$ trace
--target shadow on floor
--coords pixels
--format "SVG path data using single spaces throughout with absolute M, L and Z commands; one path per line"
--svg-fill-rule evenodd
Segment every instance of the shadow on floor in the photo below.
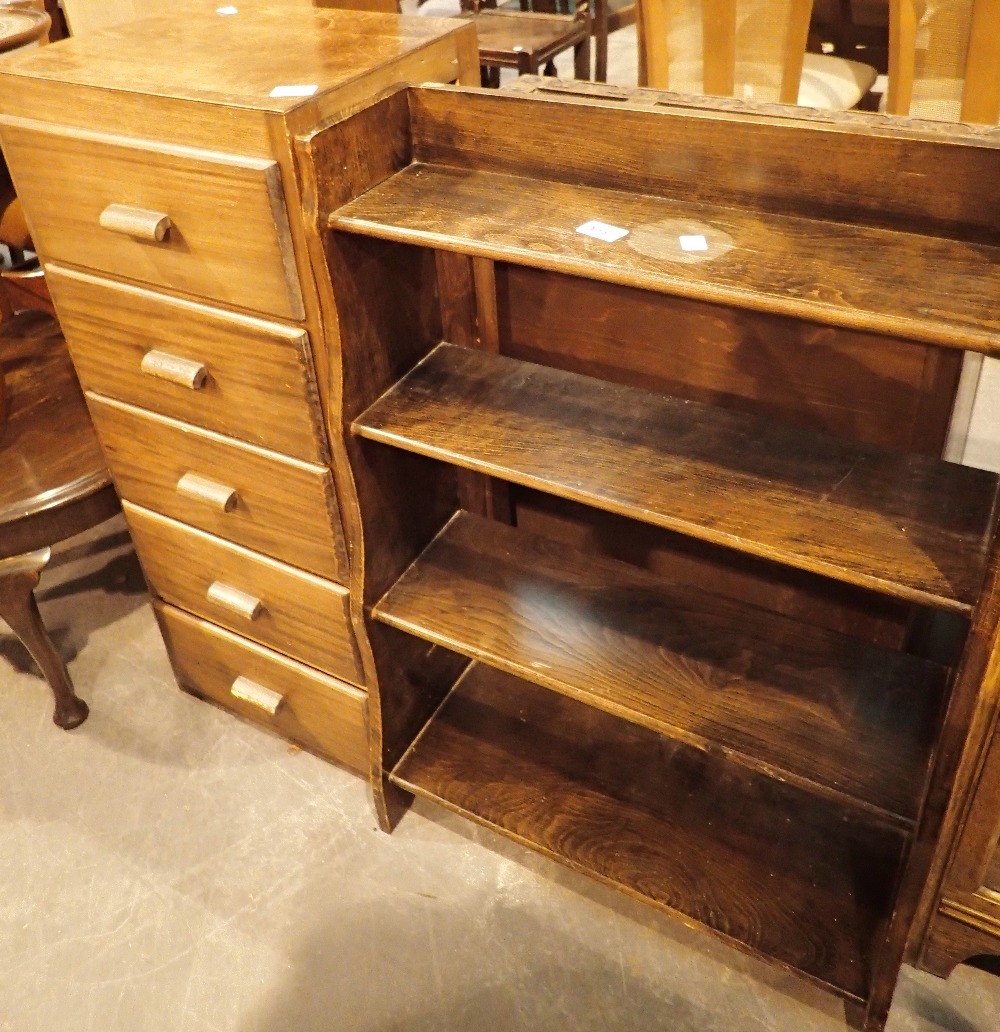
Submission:
M 373 902 L 380 912 L 374 924 L 370 907 L 356 906 L 337 911 L 337 924 L 310 932 L 291 959 L 287 981 L 267 996 L 256 1013 L 244 1017 L 238 1032 L 275 1032 L 291 1028 L 299 1032 L 553 1032 L 572 1027 L 572 1032 L 719 1032 L 730 1027 L 719 1014 L 671 988 L 649 986 L 631 975 L 617 959 L 582 946 L 579 937 L 542 924 L 535 914 L 518 907 L 504 907 L 502 900 L 483 899 L 478 910 L 469 908 L 467 900 L 430 902 L 393 893 L 388 899 Z M 765 1032 L 770 1025 L 751 1014 L 742 1015 L 741 1032 Z M 470 935 L 481 941 L 482 950 L 470 949 Z M 538 962 L 539 943 L 544 943 L 544 959 Z

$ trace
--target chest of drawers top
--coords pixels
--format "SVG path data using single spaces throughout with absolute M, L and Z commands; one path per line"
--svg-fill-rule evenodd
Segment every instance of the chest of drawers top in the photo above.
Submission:
M 183 0 L 164 6 L 161 13 L 17 55 L 0 66 L 0 113 L 188 145 L 265 156 L 274 154 L 276 125 L 292 135 L 369 98 L 380 89 L 399 81 L 449 81 L 460 77 L 463 55 L 475 54 L 475 28 L 452 20 L 410 17 L 333 8 L 350 4 L 352 0 L 243 0 L 229 6 L 218 0 Z

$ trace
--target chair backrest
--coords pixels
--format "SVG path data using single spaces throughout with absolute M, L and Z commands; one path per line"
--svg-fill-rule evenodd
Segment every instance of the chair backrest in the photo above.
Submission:
M 753 101 L 795 103 L 797 99 L 813 0 L 641 0 L 639 7 L 641 48 L 648 86 L 686 93 L 734 96 Z
M 889 79 L 886 108 L 889 113 L 941 120 L 996 124 L 1000 119 L 1000 0 L 890 0 L 890 34 Z

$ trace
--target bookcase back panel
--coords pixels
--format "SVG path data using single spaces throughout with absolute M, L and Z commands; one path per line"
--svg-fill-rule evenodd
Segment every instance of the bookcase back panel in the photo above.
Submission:
M 773 417 L 785 423 L 897 449 L 940 456 L 945 440 L 954 392 L 961 370 L 961 353 L 872 334 L 834 329 L 794 319 L 667 295 L 510 264 L 496 264 L 501 353 L 663 393 Z
M 680 110 L 656 105 L 546 103 L 514 94 L 474 95 L 445 87 L 429 87 L 411 93 L 413 160 L 691 200 L 758 208 L 780 213 L 941 232 L 995 242 L 1000 225 L 1000 207 L 986 200 L 1000 196 L 1000 139 L 950 140 L 951 146 L 941 147 L 942 128 L 932 134 L 898 127 L 886 128 L 875 115 L 825 121 L 745 114 L 737 118 L 725 112 Z

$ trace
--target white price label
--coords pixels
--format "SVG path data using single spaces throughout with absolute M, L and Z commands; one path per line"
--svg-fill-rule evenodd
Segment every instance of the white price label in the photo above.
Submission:
M 308 97 L 314 95 L 318 88 L 316 84 L 310 85 L 285 85 L 277 86 L 270 92 L 269 96 L 273 98 L 287 98 Z
M 708 243 L 705 235 L 698 235 L 682 235 L 678 238 L 681 249 L 686 252 L 708 251 Z
M 216 9 L 216 13 L 223 16 L 238 14 L 238 8 L 234 6 L 229 5 L 223 6 Z
M 614 242 L 621 239 L 629 234 L 629 230 L 595 220 L 591 220 L 577 227 L 576 232 L 607 242 Z

